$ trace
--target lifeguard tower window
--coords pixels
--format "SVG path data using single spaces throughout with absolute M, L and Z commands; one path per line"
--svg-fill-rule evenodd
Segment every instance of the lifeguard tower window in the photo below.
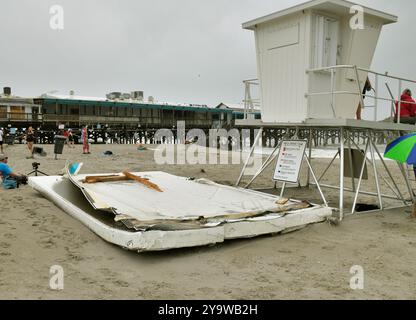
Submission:
M 323 68 L 336 65 L 337 63 L 338 40 L 339 34 L 339 21 L 333 18 L 328 17 L 320 15 L 315 15 L 314 31 L 315 37 L 314 60 L 314 68 Z

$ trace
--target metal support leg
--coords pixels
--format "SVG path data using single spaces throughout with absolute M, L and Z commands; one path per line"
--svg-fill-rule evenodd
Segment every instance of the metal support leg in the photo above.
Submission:
M 270 155 L 266 161 L 260 169 L 254 176 L 250 181 L 245 187 L 246 189 L 250 187 L 253 182 L 258 178 L 258 176 L 264 172 L 276 158 L 278 155 L 279 154 L 275 152 L 280 149 L 281 143 L 279 143 Z
M 372 160 L 376 186 L 378 197 L 380 208 L 380 210 L 383 210 L 383 205 L 381 191 L 379 181 L 378 172 L 376 164 L 375 154 L 373 146 L 373 137 L 371 133 L 369 131 L 370 147 L 370 151 Z
M 313 129 L 310 129 L 309 136 L 309 153 L 308 151 L 309 162 L 312 163 L 312 157 L 313 139 Z M 310 173 L 308 170 L 307 177 L 307 183 L 306 187 L 309 187 L 310 185 Z
M 321 186 L 321 188 L 325 188 L 339 191 L 340 188 L 338 187 L 324 184 L 320 184 Z M 367 195 L 370 196 L 377 197 L 378 195 L 377 193 L 373 192 L 362 191 L 360 190 L 359 194 Z M 396 200 L 401 200 L 396 197 L 398 196 L 394 196 L 382 194 L 382 197 L 387 199 Z M 352 189 L 346 188 L 345 187 L 345 192 L 356 194 L 355 193 Z M 409 201 L 411 201 L 410 199 Z
M 352 186 L 352 188 L 355 192 L 355 183 L 354 170 L 353 166 L 352 155 L 351 142 L 350 133 L 346 133 L 347 137 L 348 153 L 348 157 L 350 165 L 350 171 Z
M 283 183 L 281 191 L 280 198 L 283 198 L 285 191 L 286 187 L 286 183 L 287 182 Z
M 243 176 L 245 172 L 251 157 L 254 152 L 256 146 L 262 134 L 263 130 L 263 128 L 260 128 L 253 145 L 247 158 L 243 168 L 237 181 L 236 186 L 238 187 L 241 182 Z
M 336 155 L 333 158 L 330 163 L 324 171 L 321 176 L 318 180 L 318 182 L 322 182 L 321 181 L 324 177 L 336 159 L 340 153 L 340 151 L 337 151 Z
M 383 158 L 383 157 L 377 148 L 377 147 L 373 141 L 370 141 L 373 143 L 373 147 L 376 152 L 378 155 L 389 177 L 393 183 L 394 186 L 398 193 L 398 194 L 406 206 L 406 204 L 407 204 L 402 193 L 401 192 L 393 176 Z
M 413 203 L 415 203 L 415 198 L 410 182 L 407 174 L 404 168 L 404 165 L 399 163 L 398 164 L 398 165 L 405 179 L 408 190 Z
M 328 207 L 328 204 L 322 190 L 320 185 L 317 179 L 312 166 L 309 160 L 308 161 L 308 157 L 305 153 L 305 158 L 311 174 L 317 187 L 321 197 L 326 207 Z
M 397 198 L 397 200 L 399 200 L 403 201 L 405 205 L 407 204 L 406 200 L 404 198 L 401 193 L 400 189 L 397 186 L 390 171 L 386 165 L 384 161 L 375 144 L 373 144 L 373 145 L 385 167 L 386 170 L 395 185 L 396 189 L 397 190 L 395 190 L 384 176 L 380 174 L 380 176 L 389 188 L 395 195 Z M 373 167 L 373 163 L 366 156 L 365 158 L 366 162 L 370 165 L 369 166 Z M 361 149 L 355 142 L 355 141 L 351 139 L 351 141 L 357 149 Z M 383 194 L 383 198 L 387 198 L 384 196 Z
M 344 128 L 341 128 L 340 131 L 340 172 L 339 183 L 340 187 L 339 200 L 339 220 L 342 221 L 344 217 L 344 161 L 345 157 L 344 146 Z
M 363 162 L 358 183 L 357 189 L 356 191 L 352 209 L 352 214 L 356 213 L 355 212 L 356 205 L 358 200 L 358 195 L 359 197 L 362 182 L 364 173 L 365 167 L 367 160 L 367 154 L 369 146 L 370 141 L 368 140 L 366 144 L 366 148 L 365 149 Z

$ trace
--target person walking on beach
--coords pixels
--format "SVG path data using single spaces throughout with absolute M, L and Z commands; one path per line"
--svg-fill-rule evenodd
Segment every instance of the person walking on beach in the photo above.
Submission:
M 83 143 L 83 154 L 90 154 L 89 146 L 88 131 L 88 126 L 84 126 L 81 133 L 81 139 Z
M 33 128 L 30 126 L 27 131 L 25 140 L 26 140 L 28 151 L 29 149 L 30 155 L 32 158 L 33 156 L 33 147 L 35 140 L 35 134 Z
M 3 155 L 3 139 L 4 133 L 3 128 L 0 128 L 0 146 L 1 152 Z
M 65 144 L 68 144 L 69 140 L 68 138 L 69 134 L 69 130 L 64 130 L 63 133 L 63 135 L 66 139 Z
M 71 148 L 75 148 L 74 143 L 74 137 L 71 129 L 69 129 L 68 132 L 68 147 Z

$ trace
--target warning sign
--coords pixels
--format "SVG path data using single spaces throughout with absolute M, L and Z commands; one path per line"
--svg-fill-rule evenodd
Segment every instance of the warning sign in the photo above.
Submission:
M 297 183 L 299 178 L 300 171 L 304 154 L 306 149 L 307 143 L 306 141 L 283 141 L 281 146 L 276 168 L 274 176 L 274 180 L 283 182 L 292 183 Z

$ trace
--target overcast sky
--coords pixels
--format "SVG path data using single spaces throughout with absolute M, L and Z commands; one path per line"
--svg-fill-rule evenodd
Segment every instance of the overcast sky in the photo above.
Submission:
M 0 86 L 11 86 L 15 95 L 36 96 L 49 91 L 57 90 L 63 95 L 74 89 L 77 95 L 102 96 L 111 91 L 123 91 L 144 90 L 146 97 L 150 95 L 161 101 L 215 105 L 221 101 L 238 103 L 243 99 L 244 91 L 242 80 L 257 77 L 253 33 L 240 27 L 243 22 L 304 2 L 295 0 L 56 0 L 1 0 L 0 19 Z M 416 12 L 416 2 L 412 0 L 360 0 L 356 2 L 400 16 L 399 23 L 385 27 L 380 40 L 373 65 L 373 69 L 416 79 L 416 48 L 414 36 Z M 50 17 L 49 9 L 56 3 L 64 8 L 64 30 L 52 30 L 49 25 Z

